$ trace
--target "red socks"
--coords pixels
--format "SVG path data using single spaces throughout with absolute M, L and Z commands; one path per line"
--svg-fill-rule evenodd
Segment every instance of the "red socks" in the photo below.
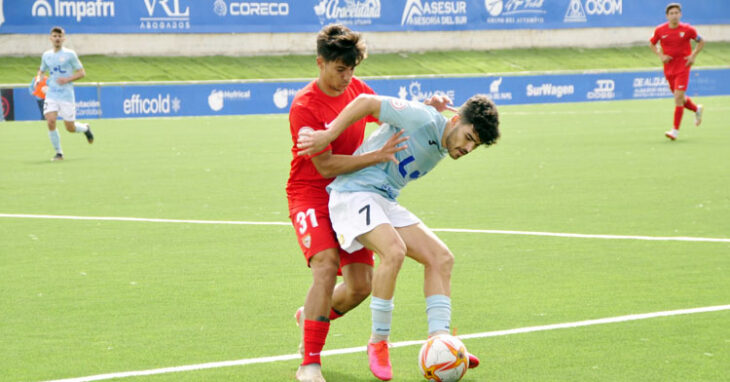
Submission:
M 329 319 L 330 321 L 334 320 L 343 316 L 343 315 L 344 314 L 340 313 L 333 308 L 331 308 Z
M 320 354 L 325 344 L 326 339 L 330 326 L 330 322 L 317 321 L 311 320 L 304 320 L 304 352 L 302 365 L 305 365 L 313 363 L 321 364 Z M 329 320 L 334 320 L 344 315 L 333 309 L 330 310 Z
M 304 352 L 302 365 L 305 365 L 313 363 L 321 364 L 320 358 L 320 354 L 324 346 L 327 335 L 331 324 L 327 322 L 308 320 L 304 320 Z
M 675 106 L 674 119 L 674 129 L 679 129 L 680 124 L 682 119 L 684 108 L 683 106 Z
M 674 129 L 679 129 L 683 115 L 684 108 L 688 109 L 693 112 L 697 112 L 697 105 L 692 102 L 691 98 L 686 96 L 685 98 L 685 102 L 683 106 L 675 106 L 674 119 Z

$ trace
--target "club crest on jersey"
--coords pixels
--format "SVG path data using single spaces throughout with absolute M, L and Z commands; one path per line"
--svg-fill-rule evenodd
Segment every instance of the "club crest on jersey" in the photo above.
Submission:
M 681 32 L 679 33 L 680 37 L 682 37 L 683 38 L 685 34 L 685 32 Z
M 309 248 L 311 247 L 311 235 L 308 234 L 302 238 L 302 243 L 304 247 Z
M 391 106 L 396 110 L 401 110 L 405 109 L 408 105 L 407 101 L 401 99 L 395 98 L 391 98 L 389 102 L 390 102 Z
M 345 243 L 345 239 L 343 235 L 341 234 L 339 234 L 338 237 L 338 241 L 340 245 L 344 245 Z

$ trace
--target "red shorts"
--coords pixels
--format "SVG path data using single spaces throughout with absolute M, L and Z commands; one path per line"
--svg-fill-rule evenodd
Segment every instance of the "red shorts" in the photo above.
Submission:
M 670 88 L 673 93 L 676 90 L 686 91 L 688 86 L 689 80 L 689 70 L 678 72 L 669 72 L 669 73 L 665 71 L 665 76 L 668 82 Z
M 363 263 L 374 267 L 374 260 L 372 251 L 364 248 L 353 253 L 348 253 L 340 248 L 335 233 L 332 228 L 327 205 L 307 205 L 301 204 L 297 206 L 290 207 L 290 218 L 293 224 L 299 243 L 308 265 L 312 257 L 316 254 L 327 249 L 334 248 L 338 249 L 340 257 L 340 268 L 353 263 Z

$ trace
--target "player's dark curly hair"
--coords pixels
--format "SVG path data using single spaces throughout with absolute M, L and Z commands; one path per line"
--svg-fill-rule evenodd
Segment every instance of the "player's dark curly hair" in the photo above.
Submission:
M 322 28 L 317 37 L 317 54 L 328 62 L 341 60 L 347 66 L 354 67 L 361 63 L 367 56 L 367 52 L 365 43 L 360 34 L 352 31 L 347 27 L 341 24 L 331 24 Z
M 484 94 L 477 94 L 468 99 L 464 105 L 459 110 L 460 117 L 465 123 L 472 124 L 482 144 L 486 146 L 490 146 L 496 142 L 500 136 L 499 128 L 499 116 L 495 103 Z

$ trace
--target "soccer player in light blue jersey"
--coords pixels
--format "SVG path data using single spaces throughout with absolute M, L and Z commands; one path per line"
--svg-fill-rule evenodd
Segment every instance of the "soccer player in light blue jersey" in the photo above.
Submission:
M 388 349 L 396 278 L 406 255 L 424 265 L 424 288 L 429 336 L 449 333 L 451 320 L 450 279 L 454 256 L 443 242 L 413 214 L 397 203 L 396 199 L 401 189 L 409 182 L 427 174 L 447 155 L 457 160 L 480 145 L 490 146 L 500 137 L 498 112 L 494 103 L 484 95 L 474 95 L 458 110 L 456 115 L 448 119 L 431 107 L 417 102 L 410 102 L 395 98 L 362 94 L 352 101 L 325 130 L 300 133 L 299 146 L 301 155 L 316 151 L 335 138 L 351 123 L 369 115 L 384 123 L 356 150 L 355 155 L 378 149 L 391 137 L 401 132 L 409 138 L 403 145 L 408 146 L 396 154 L 397 163 L 385 162 L 337 177 L 328 187 L 330 193 L 329 210 L 332 224 L 342 248 L 349 253 L 365 246 L 379 255 L 381 262 L 373 274 L 371 303 L 372 319 L 372 334 L 368 344 L 368 355 L 371 372 L 382 381 L 393 378 Z M 470 367 L 477 366 L 479 359 L 469 354 Z
M 63 119 L 66 129 L 70 132 L 83 133 L 89 143 L 93 143 L 94 137 L 88 124 L 76 122 L 75 96 L 72 82 L 85 76 L 85 71 L 77 55 L 73 50 L 62 47 L 65 40 L 65 31 L 59 26 L 51 28 L 50 40 L 54 48 L 43 53 L 41 64 L 36 78 L 42 78 L 47 70 L 49 75 L 43 113 L 47 121 L 50 140 L 57 154 L 51 159 L 55 161 L 64 159 L 63 153 L 60 142 L 60 136 L 56 128 L 56 122 L 59 115 Z

